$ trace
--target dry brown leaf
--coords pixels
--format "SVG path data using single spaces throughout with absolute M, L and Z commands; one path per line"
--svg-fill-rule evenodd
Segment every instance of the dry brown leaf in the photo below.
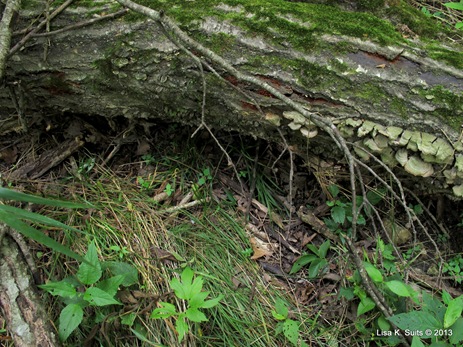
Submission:
M 177 261 L 177 260 L 173 254 L 172 256 L 172 253 L 157 247 L 153 246 L 150 248 L 152 256 L 158 260 L 160 260 L 165 261 L 163 260 Z
M 254 253 L 251 257 L 252 260 L 255 260 L 265 256 L 269 256 L 273 254 L 273 253 L 269 248 L 269 244 L 264 243 L 263 241 L 257 238 L 251 236 L 250 240 L 251 246 L 254 252 Z

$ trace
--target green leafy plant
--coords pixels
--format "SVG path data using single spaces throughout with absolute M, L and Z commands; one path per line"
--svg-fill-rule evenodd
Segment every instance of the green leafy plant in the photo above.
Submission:
M 447 262 L 443 264 L 443 273 L 446 273 L 453 277 L 455 282 L 459 284 L 463 283 L 462 282 L 463 276 L 463 259 L 460 253 L 458 255 L 452 258 Z
M 119 285 L 127 287 L 138 282 L 138 271 L 131 265 L 126 263 L 114 262 L 105 262 L 101 263 L 98 258 L 98 253 L 94 242 L 90 242 L 87 252 L 75 276 L 70 277 L 57 282 L 50 281 L 39 287 L 54 296 L 59 296 L 66 304 L 59 317 L 59 337 L 64 342 L 76 328 L 80 325 L 83 320 L 85 308 L 89 306 L 96 308 L 100 308 L 111 305 L 123 305 L 114 298 L 119 289 Z M 112 276 L 102 280 L 104 270 L 108 269 Z M 104 312 L 98 311 L 103 314 Z
M 0 221 L 19 232 L 25 236 L 57 252 L 61 253 L 79 261 L 83 261 L 83 258 L 78 254 L 72 251 L 67 247 L 49 237 L 39 230 L 28 223 L 27 222 L 59 228 L 74 232 L 82 233 L 82 231 L 64 224 L 51 218 L 20 208 L 4 204 L 0 204 Z M 53 206 L 68 208 L 89 208 L 94 206 L 88 204 L 81 204 L 72 202 L 50 199 L 31 195 L 4 188 L 0 188 L 0 200 L 8 200 Z
M 141 188 L 141 191 L 150 191 L 152 188 L 153 183 L 152 180 L 145 180 L 143 177 L 139 176 L 137 177 L 137 181 Z
M 146 163 L 144 164 L 149 165 L 155 163 L 156 160 L 153 155 L 149 154 L 146 154 L 141 157 L 141 159 Z
M 413 347 L 418 347 L 425 346 L 421 340 L 431 339 L 433 346 L 448 346 L 447 342 L 454 346 L 459 345 L 463 342 L 463 320 L 462 316 L 463 308 L 463 295 L 453 299 L 448 292 L 443 291 L 442 296 L 442 301 L 423 290 L 421 310 L 413 310 L 409 312 L 397 314 L 387 319 L 399 328 L 405 331 L 418 332 L 413 338 L 412 343 Z
M 113 251 L 117 253 L 120 259 L 122 259 L 130 253 L 125 246 L 122 247 L 115 245 L 109 247 L 109 250 Z
M 452 2 L 444 3 L 445 6 L 449 8 L 461 11 L 463 11 L 463 1 L 459 1 L 461 2 Z M 463 30 L 463 21 L 462 21 L 455 23 L 455 28 Z
M 328 188 L 333 198 L 325 203 L 330 207 L 330 218 L 324 218 L 325 225 L 332 231 L 340 236 L 344 233 L 350 235 L 352 229 L 351 224 L 353 219 L 352 214 L 352 209 L 353 205 L 351 201 L 347 201 L 344 197 L 338 197 L 340 192 L 339 188 L 335 185 L 330 185 Z M 383 190 L 379 189 L 380 190 L 370 191 L 367 194 L 367 198 L 370 204 L 374 206 L 381 201 L 384 196 Z M 361 213 L 357 213 L 357 225 L 365 225 L 366 223 L 365 216 Z M 358 195 L 356 202 L 357 209 L 359 209 L 363 202 L 363 197 Z M 367 216 L 371 214 L 371 208 L 369 205 L 365 205 L 364 209 Z
M 151 315 L 151 318 L 158 319 L 163 319 L 171 317 L 175 317 L 176 321 L 175 327 L 178 334 L 178 341 L 181 342 L 189 330 L 188 320 L 194 322 L 203 322 L 208 320 L 204 313 L 200 310 L 215 307 L 222 299 L 224 295 L 220 295 L 214 299 L 206 300 L 207 296 L 211 293 L 208 291 L 202 291 L 203 287 L 203 280 L 201 276 L 194 278 L 194 273 L 191 268 L 187 267 L 181 272 L 181 280 L 174 278 L 170 281 L 170 286 L 174 291 L 176 298 L 183 300 L 186 304 L 186 309 L 183 311 L 178 311 L 175 305 L 167 302 L 160 302 L 161 307 L 154 310 Z
M 172 195 L 175 190 L 171 184 L 169 183 L 168 183 L 165 188 L 164 191 L 169 197 Z
M 275 319 L 279 322 L 276 328 L 276 335 L 283 333 L 286 338 L 295 346 L 308 347 L 308 344 L 301 340 L 300 333 L 300 324 L 299 322 L 289 318 L 289 311 L 286 305 L 283 300 L 277 299 L 275 306 L 275 310 L 272 310 L 272 314 Z
M 318 248 L 312 244 L 308 244 L 307 247 L 313 254 L 304 254 L 296 260 L 291 269 L 290 274 L 293 274 L 299 271 L 300 269 L 308 264 L 310 264 L 308 271 L 309 278 L 314 278 L 318 276 L 327 266 L 328 262 L 326 258 L 327 253 L 330 247 L 330 242 L 331 241 L 327 240 Z
M 205 168 L 199 175 L 198 181 L 197 182 L 192 184 L 192 188 L 193 196 L 195 199 L 199 199 L 202 197 L 201 194 L 202 187 L 206 185 L 206 183 L 212 182 L 213 176 L 212 178 L 211 172 L 209 168 Z
M 205 168 L 199 175 L 198 184 L 199 186 L 203 185 L 207 182 L 209 182 L 211 181 L 213 177 L 212 176 L 209 168 Z
M 442 17 L 442 15 L 443 15 L 441 11 L 436 11 L 438 12 L 431 13 L 428 8 L 423 6 L 421 9 L 421 12 L 427 17 Z
M 95 165 L 96 159 L 94 158 L 88 158 L 86 159 L 81 161 L 77 170 L 77 173 L 80 175 L 86 175 L 90 173 L 94 167 Z

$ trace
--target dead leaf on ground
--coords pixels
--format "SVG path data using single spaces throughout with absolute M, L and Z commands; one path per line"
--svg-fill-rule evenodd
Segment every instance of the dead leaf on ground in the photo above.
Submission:
M 270 244 L 266 243 L 259 239 L 251 236 L 250 240 L 251 246 L 254 252 L 254 253 L 251 257 L 252 260 L 255 260 L 265 256 L 270 256 L 274 253 L 273 252 L 270 247 Z
M 168 260 L 173 261 L 177 261 L 176 257 L 171 253 L 158 247 L 153 246 L 150 248 L 152 256 L 158 260 L 162 260 L 163 261 Z

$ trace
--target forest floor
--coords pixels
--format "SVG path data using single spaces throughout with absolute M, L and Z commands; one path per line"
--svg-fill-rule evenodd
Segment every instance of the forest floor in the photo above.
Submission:
M 1 186 L 33 194 L 93 204 L 91 208 L 71 210 L 34 205 L 33 210 L 83 231 L 79 233 L 42 226 L 40 230 L 83 256 L 95 245 L 100 261 L 130 264 L 138 270 L 138 280 L 116 291 L 117 305 L 87 305 L 81 324 L 67 337 L 66 346 L 379 346 L 402 344 L 398 336 L 387 336 L 393 327 L 367 295 L 343 238 L 350 233 L 351 207 L 348 177 L 342 164 L 322 161 L 313 156 L 306 162 L 281 146 L 231 133 L 216 133 L 214 138 L 203 129 L 192 136 L 195 129 L 179 124 L 157 124 L 125 134 L 105 134 L 94 144 L 88 143 L 45 171 L 32 168 L 44 165 L 40 158 L 49 157 L 55 147 L 64 152 L 59 143 L 70 137 L 77 126 L 71 124 L 67 129 L 55 129 L 34 138 L 25 137 L 2 149 Z M 427 228 L 428 235 L 413 235 L 404 221 L 404 211 L 374 177 L 365 176 L 364 181 L 377 215 L 366 209 L 361 213 L 355 245 L 367 266 L 368 272 L 394 313 L 425 312 L 425 303 L 448 305 L 444 292 L 460 298 L 463 267 L 461 233 L 463 204 L 443 197 L 420 195 L 420 201 L 408 194 L 410 205 Z M 79 270 L 79 263 L 30 240 L 30 251 L 37 263 L 42 284 L 65 279 L 71 284 Z M 209 292 L 207 298 L 221 300 L 201 309 L 205 316 L 181 318 L 191 303 L 179 293 L 194 285 Z M 52 296 L 41 292 L 58 330 L 60 312 L 70 300 L 63 295 Z M 166 307 L 170 303 L 176 312 L 154 319 L 153 310 Z M 2 322 L 0 333 L 5 347 L 13 345 Z M 451 344 L 459 339 L 447 335 L 436 338 L 434 342 Z M 390 234 L 383 232 L 375 216 L 380 216 Z M 191 269 L 199 280 L 192 282 L 185 269 Z M 407 287 L 390 288 L 399 281 Z M 86 285 L 77 283 L 78 291 L 86 290 Z M 403 288 L 418 293 L 405 295 Z M 443 318 L 446 310 L 435 308 Z M 432 340 L 422 339 L 423 347 Z

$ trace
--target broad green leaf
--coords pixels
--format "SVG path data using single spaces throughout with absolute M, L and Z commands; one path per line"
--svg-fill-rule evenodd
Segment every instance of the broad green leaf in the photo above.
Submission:
M 450 8 L 455 9 L 462 11 L 463 11 L 463 2 L 452 2 L 448 3 L 444 3 L 445 6 Z
M 453 330 L 452 331 L 452 334 L 449 339 L 450 343 L 454 344 L 452 345 L 457 345 L 457 344 L 462 342 L 463 340 L 463 318 L 459 317 L 456 321 L 449 329 Z
M 111 305 L 115 304 L 122 305 L 119 301 L 115 300 L 113 296 L 106 292 L 98 288 L 94 287 L 89 287 L 91 288 L 87 288 L 84 294 L 83 298 L 93 306 L 100 306 L 98 307 L 104 306 Z
M 275 309 L 276 313 L 277 313 L 285 318 L 288 316 L 288 308 L 284 301 L 282 299 L 278 298 L 276 301 L 275 305 Z
M 187 296 L 188 294 L 184 285 L 180 282 L 178 278 L 173 278 L 170 282 L 170 286 L 174 291 L 176 296 L 181 299 L 187 300 Z
M 385 285 L 394 293 L 399 296 L 406 297 L 407 297 L 411 296 L 410 292 L 411 288 L 401 281 L 396 280 L 393 280 L 385 282 Z
M 24 219 L 33 222 L 51 226 L 68 230 L 80 233 L 84 233 L 83 232 L 75 228 L 69 226 L 56 220 L 43 215 L 12 206 L 6 205 L 0 205 L 0 209 L 10 214 L 15 216 L 19 219 Z
M 87 261 L 80 264 L 78 271 L 76 275 L 79 280 L 82 283 L 87 285 L 96 283 L 102 276 L 102 272 L 101 265 L 98 258 L 98 253 L 94 241 L 89 244 L 87 252 L 84 258 Z
M 195 295 L 201 292 L 202 291 L 203 283 L 204 282 L 201 276 L 199 276 L 194 279 L 192 284 L 191 285 L 186 291 L 188 291 L 187 299 L 190 299 Z
M 313 244 L 309 243 L 306 247 L 313 253 L 318 256 L 319 254 L 319 248 Z
M 446 306 L 438 299 L 425 291 L 423 291 L 422 294 L 422 301 L 423 299 L 422 310 L 427 313 L 432 314 L 440 323 L 440 327 L 444 326 L 443 325 L 444 317 L 446 309 Z
M 320 245 L 318 252 L 318 256 L 321 258 L 326 258 L 327 253 L 330 247 L 330 240 L 326 240 L 322 245 Z
M 83 311 L 81 306 L 76 304 L 69 304 L 62 310 L 59 319 L 59 336 L 62 341 L 65 341 L 69 336 L 79 325 L 82 321 L 83 317 Z
M 286 316 L 282 315 L 283 314 L 278 313 L 274 310 L 271 311 L 272 315 L 276 320 L 281 321 L 286 319 Z
M 347 300 L 349 301 L 353 299 L 355 295 L 354 296 L 354 291 L 352 288 L 348 287 L 341 287 L 339 293 L 338 297 L 343 297 Z
M 365 299 L 362 299 L 358 306 L 357 311 L 357 317 L 363 314 L 372 310 L 376 306 L 374 302 L 371 298 L 367 297 L 363 298 Z
M 199 322 L 206 321 L 208 320 L 203 312 L 195 308 L 188 308 L 185 312 L 186 317 L 190 320 L 194 322 Z
M 181 342 L 184 338 L 185 334 L 187 333 L 189 329 L 188 325 L 185 321 L 183 317 L 179 317 L 176 321 L 176 330 L 178 334 L 178 341 Z
M 389 331 L 391 327 L 390 323 L 388 322 L 384 316 L 385 315 L 381 315 L 377 320 L 377 323 L 379 328 L 384 331 Z
M 462 21 L 460 22 L 459 22 L 455 24 L 455 28 L 459 29 L 463 29 L 463 21 Z
M 219 302 L 223 299 L 224 295 L 219 295 L 219 296 L 213 299 L 207 300 L 202 305 L 201 307 L 204 308 L 211 308 L 219 304 Z
M 463 302 L 460 297 L 452 300 L 449 303 L 444 316 L 444 329 L 448 328 L 454 324 L 458 318 L 460 318 L 463 311 Z
M 309 255 L 304 255 L 298 258 L 294 263 L 291 269 L 290 274 L 292 274 L 296 273 L 303 267 L 318 258 L 317 257 L 317 256 L 311 254 Z
M 442 293 L 442 299 L 445 305 L 448 305 L 452 299 L 452 297 L 447 291 L 443 290 Z
M 331 216 L 333 220 L 337 223 L 342 224 L 344 223 L 346 217 L 346 213 L 345 208 L 338 206 L 334 206 L 331 210 Z
M 384 189 L 376 189 L 374 190 L 368 191 L 366 195 L 368 200 L 372 206 L 377 204 L 384 198 L 386 190 Z
M 365 262 L 364 260 L 363 264 L 367 273 L 373 281 L 379 283 L 383 282 L 383 277 L 381 273 L 375 266 L 368 262 Z
M 55 296 L 59 296 L 64 298 L 67 297 L 71 298 L 75 296 L 76 294 L 76 288 L 72 285 L 69 283 L 65 281 L 61 281 L 57 282 L 49 282 L 43 285 L 39 285 L 38 287 L 50 293 L 51 295 Z
M 186 267 L 182 272 L 181 275 L 181 279 L 184 285 L 191 285 L 193 280 L 194 272 L 190 267 Z
M 324 259 L 317 258 L 312 262 L 311 263 L 308 270 L 308 274 L 309 278 L 316 278 L 320 273 L 328 264 L 328 262 Z
M 124 276 L 122 275 L 116 275 L 118 276 L 111 277 L 105 280 L 101 281 L 97 283 L 96 287 L 106 292 L 112 296 L 115 296 L 120 286 L 124 280 Z
M 425 347 L 425 346 L 421 341 L 421 339 L 417 336 L 413 336 L 412 341 L 411 347 Z
M 103 263 L 103 268 L 106 269 L 107 267 L 114 276 L 121 275 L 125 277 L 122 283 L 123 287 L 128 287 L 139 282 L 138 279 L 138 271 L 133 265 L 123 262 L 112 261 L 108 261 Z
M 328 189 L 328 190 L 331 194 L 334 198 L 335 197 L 339 194 L 340 190 L 339 190 L 338 186 L 331 184 L 333 185 L 329 185 L 327 189 Z
M 77 203 L 66 201 L 52 199 L 40 197 L 20 192 L 12 190 L 5 188 L 0 188 L 0 199 L 27 202 L 44 205 L 60 207 L 69 208 L 89 208 L 94 206 L 88 203 L 87 204 Z
M 454 346 L 453 346 L 444 341 L 436 341 L 432 342 L 429 346 L 430 347 L 456 347 Z
M 194 308 L 201 308 L 206 298 L 209 294 L 211 292 L 207 291 L 203 291 L 205 292 L 196 293 L 196 294 L 192 296 L 192 298 L 188 301 L 189 307 Z
M 422 311 L 410 311 L 410 312 L 398 314 L 388 318 L 388 320 L 394 324 L 399 328 L 403 330 L 422 331 L 429 329 L 433 330 L 436 329 L 440 329 L 443 328 L 441 324 L 432 314 Z M 422 338 L 426 338 L 424 335 Z
M 84 261 L 83 257 L 64 246 L 28 224 L 20 220 L 14 216 L 0 210 L 0 220 L 23 235 L 51 249 L 56 252 L 58 252 L 77 260 L 81 262 Z
M 132 326 L 137 316 L 135 313 L 131 312 L 131 313 L 123 315 L 121 318 L 121 324 L 129 326 Z
M 154 309 L 150 317 L 151 318 L 155 319 L 162 318 L 167 318 L 177 314 L 177 312 L 176 308 L 173 304 L 165 302 L 159 302 L 159 303 L 162 307 Z
M 296 321 L 290 319 L 286 319 L 283 323 L 283 333 L 286 338 L 295 346 L 297 346 L 298 341 L 299 337 L 299 323 Z

